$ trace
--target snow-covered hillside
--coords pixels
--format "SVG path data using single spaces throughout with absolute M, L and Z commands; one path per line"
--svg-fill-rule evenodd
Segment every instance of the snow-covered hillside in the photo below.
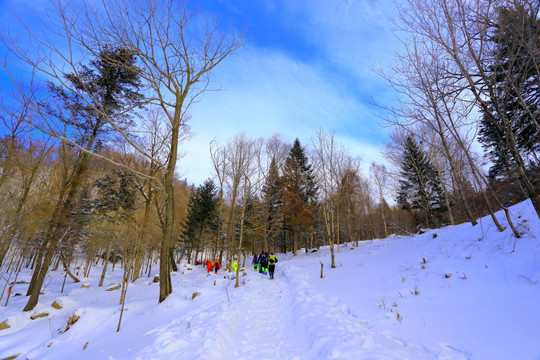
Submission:
M 278 254 L 275 281 L 246 267 L 240 288 L 235 288 L 231 273 L 208 274 L 203 268 L 181 264 L 179 273 L 173 275 L 173 294 L 162 303 L 157 305 L 158 284 L 142 278 L 129 286 L 121 331 L 115 332 L 120 312 L 119 291 L 105 291 L 110 286 L 120 282 L 122 272 L 118 268 L 107 276 L 106 287 L 98 287 L 100 271 L 98 266 L 84 282 L 87 288 L 68 280 L 62 295 L 63 273 L 51 272 L 37 308 L 31 312 L 21 312 L 27 300 L 24 296 L 11 297 L 8 308 L 0 307 L 0 322 L 10 326 L 0 331 L 0 358 L 35 359 L 277 359 L 501 359 L 540 360 L 540 223 L 529 201 L 513 206 L 512 211 L 523 237 L 516 241 L 509 230 L 499 234 L 489 218 L 484 218 L 476 227 L 466 224 L 434 230 L 409 237 L 394 236 L 386 239 L 343 245 L 336 254 L 337 269 L 331 269 L 329 248 L 302 254 L 294 258 L 291 254 Z M 27 285 L 17 284 L 12 293 L 25 293 Z M 74 314 L 80 318 L 65 332 L 68 321 Z M 43 313 L 49 315 L 31 321 L 31 316 Z M 321 261 L 324 265 L 324 278 L 320 279 Z M 62 305 L 62 309 L 52 308 L 53 301 Z M 21 276 L 28 281 L 31 273 L 27 271 Z

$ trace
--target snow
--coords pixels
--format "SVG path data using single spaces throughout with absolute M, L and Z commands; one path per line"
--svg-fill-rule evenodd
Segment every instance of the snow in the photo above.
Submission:
M 477 225 L 463 224 L 434 230 L 408 237 L 399 236 L 342 245 L 336 255 L 336 269 L 330 269 L 330 250 L 324 246 L 317 252 L 303 252 L 294 258 L 291 254 L 279 254 L 274 281 L 246 267 L 239 288 L 235 288 L 233 274 L 222 271 L 208 275 L 202 266 L 180 265 L 179 272 L 172 275 L 174 293 L 158 305 L 158 285 L 149 278 L 140 279 L 128 286 L 126 305 L 120 331 L 116 332 L 120 310 L 120 290 L 104 291 L 121 281 L 122 271 L 118 267 L 107 275 L 104 287 L 97 287 L 102 269 L 98 266 L 79 284 L 67 278 L 64 293 L 60 293 L 64 277 L 61 271 L 49 273 L 38 307 L 30 312 L 21 312 L 27 300 L 24 296 L 12 296 L 7 307 L 0 307 L 0 323 L 6 319 L 11 328 L 0 330 L 0 359 L 19 354 L 17 359 L 219 359 L 393 359 L 480 359 L 540 359 L 540 241 L 540 222 L 528 200 L 510 209 L 523 237 L 516 240 L 510 231 L 498 232 L 488 216 Z M 27 285 L 15 284 L 13 293 L 25 294 Z M 75 314 L 80 318 L 66 331 L 68 320 Z M 25 269 L 18 279 L 29 281 L 31 273 Z M 50 315 L 33 320 L 29 317 L 45 312 Z M 321 261 L 324 265 L 324 278 L 320 278 Z M 62 305 L 62 309 L 52 308 L 53 301 Z M 504 214 L 498 214 L 503 224 Z

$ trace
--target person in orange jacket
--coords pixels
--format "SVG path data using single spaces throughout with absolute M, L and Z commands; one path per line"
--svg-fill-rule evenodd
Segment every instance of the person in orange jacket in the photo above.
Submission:
M 214 264 L 214 268 L 215 274 L 217 274 L 219 269 L 220 269 L 220 264 L 218 259 L 215 259 Z
M 213 269 L 214 267 L 213 261 L 208 261 L 207 266 L 207 270 L 209 274 Z

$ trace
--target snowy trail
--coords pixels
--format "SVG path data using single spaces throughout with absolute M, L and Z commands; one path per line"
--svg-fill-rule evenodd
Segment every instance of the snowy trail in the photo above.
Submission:
M 181 354 L 186 358 L 215 359 L 226 355 L 238 360 L 255 358 L 262 360 L 278 358 L 282 359 L 301 360 L 307 359 L 310 345 L 305 334 L 305 330 L 296 323 L 297 318 L 294 313 L 294 290 L 286 279 L 269 280 L 268 276 L 253 272 L 253 268 L 247 268 L 248 275 L 240 279 L 246 283 L 235 289 L 233 279 L 228 290 L 230 299 L 223 295 L 202 305 L 195 310 L 174 319 L 169 323 L 149 331 L 144 335 L 154 337 L 153 344 L 139 352 L 137 359 L 170 359 L 173 354 Z
M 350 312 L 349 306 L 336 298 L 318 294 L 312 286 L 312 279 L 308 276 L 305 269 L 285 260 L 281 264 L 274 281 L 248 267 L 246 276 L 241 277 L 241 286 L 234 289 L 234 280 L 229 280 L 228 295 L 223 295 L 202 304 L 194 310 L 174 319 L 169 323 L 149 331 L 145 335 L 154 338 L 152 345 L 140 351 L 138 359 L 169 359 L 182 353 L 182 358 L 214 359 L 226 356 L 238 360 L 268 360 L 273 359 L 301 360 L 314 358 L 335 359 L 361 358 L 366 359 L 401 359 L 420 360 L 442 359 L 462 360 L 468 357 L 450 348 L 428 349 L 421 345 L 408 343 L 371 329 L 365 320 L 360 319 Z
M 173 319 L 170 323 L 146 332 L 144 335 L 155 338 L 153 345 L 142 350 L 137 357 L 137 359 L 169 359 L 172 355 L 180 353 L 191 353 L 194 355 L 199 355 L 200 343 L 207 335 L 208 326 L 207 323 L 213 319 L 217 313 L 215 308 L 221 303 L 226 300 L 226 295 L 221 296 L 208 302 L 180 317 Z
M 309 345 L 305 336 L 305 330 L 297 325 L 293 311 L 292 300 L 294 298 L 290 284 L 283 279 L 268 280 L 268 276 L 255 273 L 252 269 L 248 269 L 248 280 L 247 285 L 232 297 L 230 304 L 223 313 L 214 337 L 204 345 L 210 359 L 223 354 L 229 354 L 236 359 L 293 359 L 298 360 L 305 359 Z

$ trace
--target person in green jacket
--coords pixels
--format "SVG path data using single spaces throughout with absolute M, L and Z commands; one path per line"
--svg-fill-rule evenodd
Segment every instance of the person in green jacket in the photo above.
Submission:
M 270 279 L 274 279 L 275 265 L 278 261 L 277 257 L 273 254 L 275 253 L 271 253 L 271 254 L 268 258 L 268 268 Z
M 233 272 L 235 272 L 236 273 L 238 265 L 237 263 L 237 259 L 235 258 L 234 257 L 233 266 Z

